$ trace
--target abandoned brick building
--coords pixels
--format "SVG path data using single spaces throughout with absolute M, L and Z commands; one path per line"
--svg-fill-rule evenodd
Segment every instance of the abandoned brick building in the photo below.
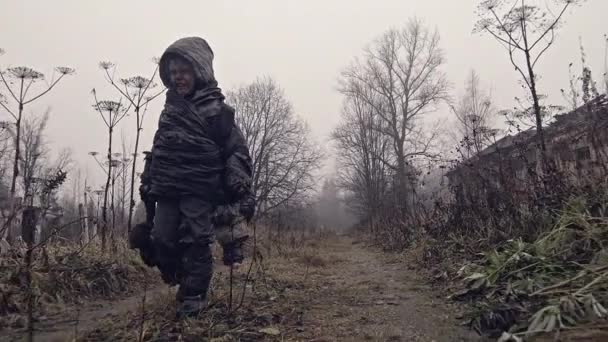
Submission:
M 574 185 L 592 185 L 604 179 L 608 174 L 608 97 L 602 95 L 573 111 L 558 115 L 554 119 L 544 130 L 547 159 L 551 161 L 558 173 L 561 181 Z M 507 135 L 483 150 L 473 157 L 459 163 L 446 174 L 450 185 L 455 191 L 456 201 L 466 201 L 469 196 L 478 195 L 491 189 L 506 189 L 510 192 L 524 196 L 530 192 L 531 187 L 541 170 L 538 142 L 535 129 L 529 129 L 514 135 Z

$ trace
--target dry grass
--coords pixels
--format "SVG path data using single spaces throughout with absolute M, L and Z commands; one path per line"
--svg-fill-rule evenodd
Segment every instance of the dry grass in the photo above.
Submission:
M 318 255 L 309 254 L 305 254 L 296 259 L 297 263 L 301 264 L 307 267 L 326 267 L 327 263 L 327 260 L 322 257 Z
M 247 277 L 251 261 L 235 271 L 233 281 L 233 297 L 232 312 L 229 305 L 230 291 L 229 269 L 222 266 L 217 266 L 210 292 L 210 308 L 198 318 L 181 321 L 175 321 L 175 305 L 174 290 L 158 298 L 148 299 L 144 322 L 143 341 L 197 341 L 206 340 L 218 342 L 223 341 L 285 341 L 298 340 L 297 336 L 303 331 L 303 315 L 309 304 L 309 291 L 316 288 L 305 282 L 311 271 L 307 269 L 323 269 L 332 258 L 331 253 L 325 252 L 326 239 L 308 237 L 294 248 L 289 245 L 290 238 L 286 236 L 284 246 L 273 246 L 271 252 L 264 248 L 271 246 L 262 241 L 259 247 L 263 248 Z M 122 317 L 116 317 L 103 323 L 100 327 L 80 339 L 83 341 L 139 341 L 142 312 L 139 308 Z M 246 294 L 241 307 L 241 296 L 245 286 Z
M 229 305 L 230 291 L 229 269 L 217 265 L 210 293 L 210 308 L 198 318 L 181 321 L 175 320 L 175 290 L 158 285 L 124 300 L 108 302 L 104 310 L 90 305 L 84 307 L 78 328 L 64 324 L 59 340 L 98 341 L 331 341 L 339 340 L 402 341 L 419 340 L 423 336 L 461 336 L 459 331 L 444 321 L 447 315 L 427 306 L 428 297 L 416 291 L 407 289 L 413 280 L 408 272 L 402 273 L 395 263 L 388 265 L 385 257 L 361 245 L 353 245 L 349 238 L 330 236 L 309 236 L 292 246 L 288 239 L 283 246 L 274 246 L 261 241 L 255 263 L 249 272 L 250 262 L 235 271 L 233 280 L 232 305 Z M 444 330 L 425 328 L 428 321 L 436 321 Z M 50 340 L 50 334 L 38 334 L 40 340 Z M 246 296 L 241 307 L 241 295 L 244 288 Z M 146 306 L 142 311 L 143 298 Z M 451 339 L 455 341 L 466 341 L 462 339 Z
M 42 318 L 60 313 L 75 305 L 79 305 L 87 301 L 97 299 L 107 299 L 132 293 L 139 289 L 146 276 L 152 273 L 140 260 L 138 255 L 132 251 L 122 248 L 116 252 L 103 254 L 97 245 L 93 244 L 84 248 L 72 245 L 56 245 L 37 250 L 33 253 L 32 274 L 32 287 L 35 298 L 35 315 Z M 26 275 L 27 270 L 24 260 L 25 251 L 21 249 L 14 249 L 0 258 L 0 327 L 21 328 L 25 323 L 27 286 Z
M 608 235 L 608 223 L 604 214 L 608 205 L 606 201 L 601 201 L 592 207 L 585 198 L 572 198 L 557 215 L 553 226 L 543 227 L 544 231 L 534 240 L 527 242 L 518 237 L 490 247 L 484 247 L 485 241 L 472 241 L 464 237 L 449 236 L 445 240 L 451 242 L 428 241 L 422 242 L 413 249 L 409 256 L 424 264 L 434 266 L 434 279 L 444 281 L 454 298 L 468 303 L 472 309 L 466 316 L 470 325 L 480 332 L 497 337 L 506 331 L 521 337 L 535 336 L 540 332 L 563 334 L 578 328 L 591 320 L 598 320 L 602 326 L 608 314 L 605 308 L 608 303 L 606 295 L 608 274 L 606 261 L 603 257 L 606 250 L 605 242 Z M 589 212 L 590 206 L 602 214 L 594 216 Z M 455 281 L 461 290 L 454 293 L 454 283 L 449 280 Z

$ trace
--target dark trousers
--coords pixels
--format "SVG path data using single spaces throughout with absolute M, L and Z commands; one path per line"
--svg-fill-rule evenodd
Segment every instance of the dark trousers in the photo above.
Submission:
M 158 265 L 165 281 L 171 284 L 179 284 L 178 297 L 200 295 L 205 298 L 213 273 L 213 259 L 210 246 L 214 239 L 213 228 L 210 217 L 214 208 L 211 204 L 195 197 L 184 197 L 180 198 L 158 198 L 152 234 Z

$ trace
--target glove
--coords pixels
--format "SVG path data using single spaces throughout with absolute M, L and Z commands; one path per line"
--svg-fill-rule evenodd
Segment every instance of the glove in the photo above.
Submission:
M 254 196 L 249 196 L 242 200 L 239 204 L 239 211 L 242 216 L 247 220 L 247 222 L 251 221 L 251 220 L 255 214 L 256 201 L 255 200 Z

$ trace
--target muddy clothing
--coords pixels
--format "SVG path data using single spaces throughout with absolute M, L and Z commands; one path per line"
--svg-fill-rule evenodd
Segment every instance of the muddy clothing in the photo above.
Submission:
M 152 232 L 152 240 L 158 252 L 156 262 L 161 272 L 166 275 L 170 283 L 181 284 L 181 291 L 187 295 L 191 293 L 190 288 L 207 288 L 212 272 L 212 262 L 209 245 L 216 239 L 224 247 L 242 239 L 246 234 L 243 226 L 244 222 L 238 213 L 228 221 L 219 222 L 216 215 L 218 210 L 207 202 L 195 197 L 183 197 L 177 200 L 160 198 L 157 203 L 156 218 Z
M 160 62 L 160 75 L 166 87 L 171 88 L 168 66 L 171 56 L 179 55 L 189 61 L 194 67 L 197 88 L 191 96 L 184 98 L 172 90 L 168 91 L 164 110 L 160 116 L 158 129 L 154 138 L 149 173 L 151 185 L 150 193 L 156 197 L 196 196 L 217 205 L 237 202 L 251 195 L 251 187 L 252 163 L 245 140 L 240 130 L 235 124 L 233 108 L 224 103 L 224 98 L 214 78 L 212 66 L 213 52 L 202 38 L 183 38 L 171 45 L 162 56 Z
M 215 228 L 214 232 L 217 240 L 223 247 L 223 260 L 225 265 L 230 265 L 234 263 L 242 263 L 243 257 L 241 245 L 247 240 L 248 236 L 245 229 L 246 223 L 249 219 L 243 208 L 244 204 L 242 202 L 235 204 L 218 206 L 215 211 L 212 217 L 212 221 Z
M 242 228 L 243 216 L 250 216 L 250 209 L 253 196 L 251 187 L 252 177 L 252 165 L 245 139 L 235 123 L 234 109 L 227 105 L 214 77 L 212 65 L 213 52 L 202 38 L 183 38 L 171 45 L 161 57 L 159 70 L 162 81 L 169 88 L 164 109 L 161 114 L 151 153 L 147 155 L 140 189 L 143 198 L 156 202 L 154 222 L 151 234 L 156 264 L 159 268 L 166 282 L 179 285 L 178 298 L 186 309 L 196 307 L 191 301 L 204 301 L 212 276 L 212 258 L 210 244 L 217 239 L 225 250 L 240 248 L 239 244 L 246 236 Z M 175 92 L 171 83 L 168 67 L 171 57 L 176 55 L 184 58 L 192 64 L 196 76 L 195 91 L 190 96 L 182 97 Z
M 151 186 L 150 194 L 157 197 L 197 196 L 205 200 L 219 205 L 239 201 L 250 194 L 251 184 L 251 161 L 243 136 L 234 121 L 234 110 L 227 105 L 216 99 L 195 106 L 189 101 L 170 91 L 167 95 L 167 101 L 159 121 L 159 126 L 154 138 L 151 160 L 149 169 Z
M 184 197 L 177 199 L 159 198 L 157 202 L 156 215 L 152 235 L 154 246 L 157 253 L 157 264 L 163 275 L 169 279 L 171 283 L 180 284 L 180 292 L 189 295 L 200 295 L 202 289 L 207 289 L 212 273 L 212 259 L 210 245 L 213 240 L 213 232 L 210 218 L 214 207 L 208 203 L 195 197 Z

